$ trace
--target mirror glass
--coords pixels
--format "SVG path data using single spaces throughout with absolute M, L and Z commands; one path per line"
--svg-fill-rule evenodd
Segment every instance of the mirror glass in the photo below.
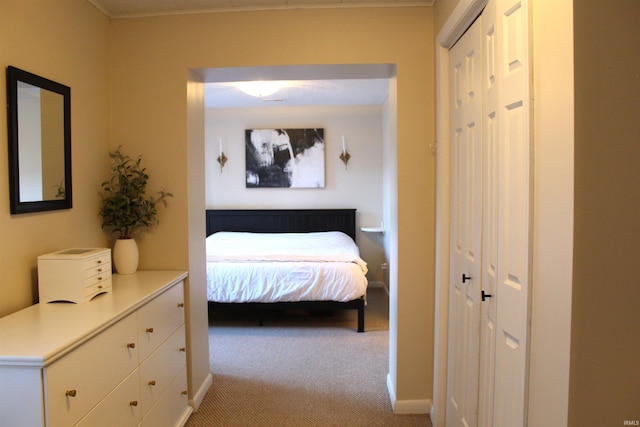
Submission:
M 70 88 L 58 83 L 13 67 L 7 67 L 8 126 L 11 214 L 72 208 L 71 180 Z

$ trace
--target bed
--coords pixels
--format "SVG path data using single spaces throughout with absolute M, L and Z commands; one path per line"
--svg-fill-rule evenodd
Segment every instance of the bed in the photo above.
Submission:
M 356 245 L 356 209 L 277 209 L 273 210 L 206 210 L 207 251 L 207 292 L 210 309 L 213 313 L 218 308 L 232 309 L 285 310 L 293 309 L 316 310 L 357 310 L 357 332 L 364 332 L 364 313 L 367 282 L 366 275 L 366 263 L 361 259 Z M 324 248 L 321 252 L 309 251 L 309 247 Z

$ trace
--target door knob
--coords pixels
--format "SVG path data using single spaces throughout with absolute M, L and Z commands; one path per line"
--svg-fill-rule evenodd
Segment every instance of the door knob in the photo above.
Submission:
M 466 283 L 466 281 L 471 279 L 472 278 L 463 273 L 462 276 L 462 283 Z
M 481 293 L 481 297 L 482 301 L 485 301 L 486 298 L 490 298 L 493 296 L 490 294 L 486 294 L 484 290 L 482 290 Z

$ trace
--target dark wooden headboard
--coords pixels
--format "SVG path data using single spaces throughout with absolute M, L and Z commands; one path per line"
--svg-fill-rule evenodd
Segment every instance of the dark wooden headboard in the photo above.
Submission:
M 342 231 L 356 241 L 356 209 L 286 209 L 264 210 L 206 210 L 206 230 L 207 236 L 219 231 L 260 232 L 268 233 L 338 231 Z

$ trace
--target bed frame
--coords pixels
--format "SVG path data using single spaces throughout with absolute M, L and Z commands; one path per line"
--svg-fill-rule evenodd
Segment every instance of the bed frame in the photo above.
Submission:
M 356 209 L 277 209 L 273 210 L 206 210 L 206 232 L 207 236 L 219 231 L 258 232 L 268 233 L 342 231 L 356 241 Z M 358 311 L 357 332 L 364 332 L 364 312 L 365 302 L 364 297 L 347 302 L 323 301 L 281 302 L 271 303 L 227 303 L 209 302 L 210 309 L 217 307 L 244 309 L 272 310 L 295 309 L 321 310 L 354 309 Z

